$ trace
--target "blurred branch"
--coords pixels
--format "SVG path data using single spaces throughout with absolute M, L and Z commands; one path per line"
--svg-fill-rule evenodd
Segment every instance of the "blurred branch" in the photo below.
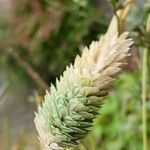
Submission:
M 0 99 L 4 96 L 8 88 L 8 83 L 6 83 L 1 86 L 0 87 Z
M 39 72 L 37 72 L 25 61 L 18 55 L 19 54 L 12 50 L 9 50 L 8 54 L 12 56 L 16 61 L 26 72 L 40 87 L 44 89 L 48 89 L 49 87 L 46 82 L 42 79 L 38 73 Z
M 40 87 L 44 89 L 48 89 L 49 87 L 46 83 L 34 69 L 26 62 L 21 58 L 20 57 L 16 52 L 12 52 L 10 53 L 11 55 L 18 63 L 27 73 L 29 75 L 33 78 Z
M 4 83 L 1 87 L 0 85 L 0 107 L 4 102 L 5 100 L 2 99 L 7 91 L 8 89 L 8 85 L 9 87 L 8 83 Z

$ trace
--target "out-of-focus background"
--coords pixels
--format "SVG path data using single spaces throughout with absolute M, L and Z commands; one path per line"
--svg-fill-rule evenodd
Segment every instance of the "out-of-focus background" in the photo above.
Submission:
M 128 30 L 135 43 L 131 51 L 132 55 L 128 60 L 129 64 L 123 68 L 124 74 L 120 76 L 113 89 L 105 103 L 100 111 L 100 114 L 95 121 L 94 126 L 86 139 L 82 141 L 78 148 L 81 150 L 142 150 L 142 103 L 141 99 L 142 85 L 142 56 L 145 48 L 150 48 L 150 36 L 146 30 L 146 26 L 148 15 L 150 11 L 150 1 L 142 0 L 32 0 L 0 0 L 0 150 L 36 150 L 41 149 L 38 140 L 34 124 L 34 112 L 42 100 L 45 93 L 45 90 L 49 88 L 51 82 L 55 84 L 55 78 L 61 74 L 65 68 L 65 66 L 73 61 L 76 55 L 82 53 L 82 47 L 90 44 L 92 40 L 96 40 L 104 33 L 105 33 L 111 18 L 119 9 L 126 14 L 120 21 L 120 31 Z M 148 145 L 150 145 L 150 90 L 147 90 L 147 107 Z M 150 69 L 150 57 L 148 57 L 148 64 Z M 148 80 L 147 84 L 149 87 L 150 83 Z

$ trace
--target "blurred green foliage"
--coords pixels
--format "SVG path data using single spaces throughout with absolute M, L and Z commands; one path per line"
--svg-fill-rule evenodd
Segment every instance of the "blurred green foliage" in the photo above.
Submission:
M 110 0 L 106 1 L 90 0 L 35 0 L 31 2 L 30 0 L 15 0 L 7 14 L 0 14 L 0 69 L 6 76 L 12 86 L 17 84 L 26 85 L 27 90 L 35 89 L 38 91 L 46 92 L 42 87 L 38 85 L 36 80 L 33 80 L 32 74 L 27 73 L 32 70 L 35 74 L 37 73 L 44 82 L 49 86 L 51 82 L 55 83 L 55 78 L 61 74 L 67 64 L 72 63 L 76 55 L 80 53 L 83 46 L 88 45 L 106 31 L 110 19 L 114 11 L 122 7 L 122 0 Z M 79 148 L 83 150 L 138 150 L 142 150 L 142 135 L 141 94 L 141 66 L 140 68 L 141 58 L 138 54 L 142 55 L 143 51 L 143 47 L 150 47 L 150 34 L 147 33 L 145 29 L 147 17 L 150 10 L 150 1 L 148 0 L 147 2 L 135 0 L 127 18 L 127 25 L 126 25 L 134 39 L 135 44 L 133 53 L 135 53 L 129 62 L 128 69 L 124 69 L 130 72 L 121 76 L 111 94 L 109 99 L 105 101 L 103 107 L 100 111 L 100 114 L 96 120 L 92 131 L 85 140 L 82 141 Z M 31 134 L 29 133 L 22 133 L 22 139 L 20 136 L 20 148 L 15 148 L 21 150 L 26 148 L 28 136 L 24 137 L 24 134 Z M 150 114 L 150 91 L 147 98 L 147 110 Z M 148 139 L 150 143 L 150 119 L 148 115 Z M 32 68 L 25 68 L 18 62 L 22 60 Z M 9 128 L 6 133 L 2 133 L 2 137 L 7 136 Z M 37 140 L 34 144 L 36 149 L 38 149 Z M 19 60 L 14 57 L 14 53 L 19 56 Z M 29 137 L 32 138 L 36 138 L 34 134 Z M 8 143 L 10 148 L 13 145 Z M 149 60 L 149 69 L 150 67 L 150 58 Z M 2 149 L 9 149 L 5 147 Z
M 17 79 L 21 80 L 24 85 L 24 80 L 30 84 L 35 82 L 30 82 L 30 77 L 26 76 L 26 74 L 14 60 L 14 58 L 10 55 L 8 55 L 6 51 L 9 51 L 9 48 L 13 48 L 14 52 L 18 53 L 19 57 L 29 63 L 40 75 L 47 83 L 54 82 L 56 77 L 63 71 L 66 65 L 73 61 L 76 55 L 80 53 L 79 47 L 85 44 L 89 44 L 93 39 L 96 39 L 100 31 L 104 33 L 106 29 L 107 25 L 102 17 L 99 9 L 95 9 L 94 5 L 88 2 L 83 6 L 79 4 L 81 2 L 67 1 L 47 1 L 42 0 L 36 1 L 32 4 L 29 0 L 20 1 L 16 0 L 16 4 L 11 17 L 8 23 L 11 22 L 11 26 L 8 25 L 2 24 L 2 30 L 3 35 L 1 35 L 3 41 L 2 44 L 3 51 L 1 51 L 1 68 L 8 71 L 9 78 L 14 79 L 12 75 L 16 76 L 17 74 Z M 4 36 L 7 32 L 8 36 Z
M 93 149 L 102 150 L 106 149 L 107 150 L 111 150 L 112 148 L 116 150 L 142 150 L 143 143 L 142 142 L 142 120 L 141 115 L 142 111 L 141 106 L 141 95 L 138 93 L 141 93 L 141 74 L 138 72 L 133 72 L 135 73 L 121 75 L 115 86 L 116 87 L 112 93 L 110 94 L 110 98 L 109 98 L 105 101 L 103 106 L 101 110 L 100 111 L 100 116 L 95 120 L 95 124 L 91 134 L 89 134 L 88 139 L 88 140 L 92 142 L 88 142 L 92 145 L 87 146 L 85 141 L 85 145 L 88 147 L 94 147 L 89 149 Z M 150 143 L 150 122 L 148 122 L 148 140 Z M 150 103 L 148 100 L 147 105 L 147 109 L 149 115 L 150 112 Z M 148 120 L 150 119 L 148 114 Z M 150 144 L 149 142 L 148 145 Z

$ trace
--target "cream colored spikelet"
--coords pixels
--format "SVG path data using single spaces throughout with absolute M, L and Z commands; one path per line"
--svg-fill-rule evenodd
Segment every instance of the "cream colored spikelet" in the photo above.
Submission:
M 60 79 L 56 79 L 56 86 L 51 85 L 51 91 L 49 92 L 47 91 L 42 105 L 38 107 L 38 111 L 35 118 L 35 123 L 39 136 L 39 138 L 45 150 L 61 150 L 67 147 L 72 147 L 78 145 L 79 140 L 85 137 L 89 130 L 92 125 L 94 119 L 98 113 L 99 108 L 100 108 L 104 98 L 108 95 L 109 89 L 112 82 L 116 77 L 117 74 L 121 71 L 121 67 L 124 63 L 124 59 L 129 55 L 129 49 L 133 42 L 132 39 L 127 39 L 128 34 L 129 33 L 125 32 L 118 37 L 118 25 L 116 17 L 114 16 L 111 22 L 107 32 L 104 36 L 101 36 L 100 40 L 92 42 L 90 46 L 84 48 L 81 56 L 77 56 L 75 60 L 74 64 L 70 64 L 66 69 Z

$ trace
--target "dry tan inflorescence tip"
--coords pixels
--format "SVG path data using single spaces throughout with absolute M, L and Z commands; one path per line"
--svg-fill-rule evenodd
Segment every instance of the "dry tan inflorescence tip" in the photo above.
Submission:
M 66 69 L 60 79 L 56 79 L 56 86 L 51 85 L 51 91 L 49 92 L 47 91 L 42 105 L 38 107 L 38 111 L 35 118 L 35 123 L 39 136 L 39 138 L 45 150 L 59 150 L 63 149 L 67 147 L 72 147 L 78 145 L 78 141 L 86 136 L 92 125 L 93 120 L 96 116 L 100 107 L 103 102 L 103 100 L 108 94 L 111 83 L 116 78 L 117 74 L 121 71 L 121 67 L 124 63 L 124 59 L 129 55 L 129 51 L 130 47 L 133 43 L 132 39 L 127 39 L 128 33 L 129 32 L 125 32 L 118 36 L 118 25 L 116 17 L 114 16 L 105 35 L 101 36 L 100 41 L 93 41 L 89 47 L 85 47 L 81 56 L 77 56 L 75 60 L 74 64 L 70 64 Z

